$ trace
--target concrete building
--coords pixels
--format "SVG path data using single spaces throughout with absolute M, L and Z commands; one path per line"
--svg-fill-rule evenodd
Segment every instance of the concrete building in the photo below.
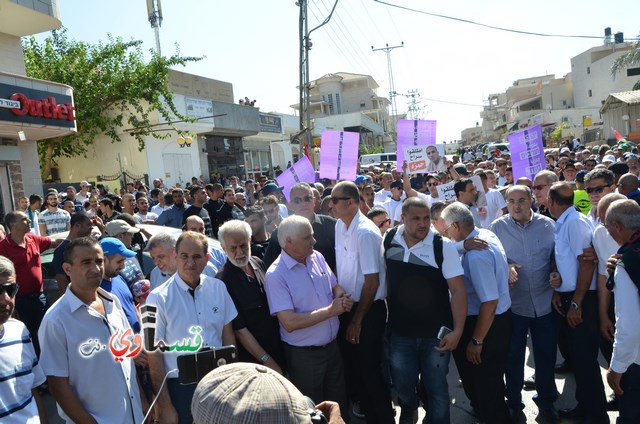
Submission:
M 14 210 L 15 201 L 20 195 L 42 194 L 42 184 L 37 149 L 37 141 L 71 134 L 76 131 L 75 110 L 72 87 L 60 84 L 26 77 L 26 71 L 21 41 L 21 37 L 35 34 L 59 28 L 62 24 L 57 0 L 0 0 L 0 5 L 2 24 L 0 28 L 0 116 L 0 221 L 8 211 Z
M 392 139 L 387 135 L 390 127 L 390 119 L 388 110 L 389 104 L 389 99 L 377 95 L 378 84 L 371 76 L 344 72 L 327 74 L 315 80 L 310 82 L 310 114 L 313 121 L 313 136 L 318 138 L 323 130 L 332 130 L 356 132 L 360 134 L 360 143 L 369 146 L 387 146 Z M 290 106 L 299 111 L 299 104 Z M 391 150 L 396 150 L 394 145 Z
M 461 146 L 470 146 L 479 144 L 481 141 L 483 133 L 483 128 L 478 125 L 476 127 L 472 127 L 468 128 L 462 130 L 460 142 Z
M 179 113 L 197 121 L 174 123 L 175 127 L 190 134 L 181 138 L 157 113 L 156 121 L 152 123 L 160 134 L 170 134 L 166 139 L 157 139 L 151 136 L 146 137 L 142 149 L 130 132 L 130 128 L 120 129 L 121 143 L 111 143 L 106 136 L 98 137 L 87 153 L 87 158 L 62 158 L 57 162 L 61 181 L 76 182 L 83 180 L 100 181 L 112 188 L 121 186 L 124 182 L 136 179 L 147 179 L 162 178 L 168 187 L 179 183 L 183 188 L 194 177 L 204 176 L 207 181 L 212 171 L 227 175 L 244 175 L 246 171 L 242 138 L 259 132 L 259 113 L 258 108 L 234 104 L 233 84 L 177 71 L 170 70 L 168 88 L 174 92 L 174 103 Z
M 600 110 L 604 121 L 604 132 L 607 140 L 611 139 L 615 140 L 612 128 L 614 128 L 626 137 L 628 141 L 640 142 L 640 90 L 630 91 L 610 94 Z

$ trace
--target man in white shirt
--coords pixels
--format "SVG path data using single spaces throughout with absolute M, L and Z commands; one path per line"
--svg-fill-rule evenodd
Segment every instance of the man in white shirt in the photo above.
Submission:
M 159 215 L 153 212 L 149 212 L 149 202 L 146 197 L 142 196 L 136 200 L 136 205 L 138 210 L 133 217 L 137 217 L 143 224 L 153 224 L 157 219 Z
M 91 194 L 90 195 L 90 191 L 91 185 L 87 182 L 89 181 L 81 181 L 80 186 L 80 192 L 76 193 L 76 194 L 75 198 L 83 205 L 89 198 Z
M 131 328 L 117 298 L 99 287 L 104 274 L 104 254 L 98 242 L 90 237 L 84 237 L 71 241 L 65 250 L 63 268 L 72 281 L 66 292 L 45 314 L 38 334 L 41 346 L 40 364 L 49 382 L 51 393 L 58 405 L 58 412 L 65 421 L 76 423 L 126 423 L 141 424 L 143 417 L 140 396 L 133 359 L 125 356 L 115 356 L 115 348 L 112 344 L 112 336 L 117 335 L 121 341 Z M 129 344 L 136 344 L 131 338 Z
M 616 327 L 613 354 L 607 374 L 608 384 L 619 397 L 619 414 L 618 423 L 635 423 L 640 422 L 640 350 L 640 333 L 637 326 L 640 321 L 640 276 L 638 272 L 638 256 L 637 252 L 640 232 L 640 207 L 634 200 L 617 200 L 609 206 L 606 216 L 606 226 L 614 240 L 623 247 L 618 251 L 623 255 L 616 267 L 614 275 L 614 291 L 616 307 Z
M 604 387 L 598 364 L 598 356 L 600 340 L 595 272 L 595 264 L 582 258 L 584 249 L 590 247 L 594 228 L 589 220 L 574 208 L 572 186 L 565 182 L 556 182 L 549 188 L 548 205 L 551 215 L 556 218 L 555 253 L 555 261 L 562 280 L 561 286 L 557 289 L 552 301 L 554 307 L 560 316 L 559 337 L 566 340 L 569 351 L 569 356 L 576 380 L 575 397 L 578 405 L 573 409 L 560 410 L 560 415 L 566 418 L 589 418 L 594 423 L 609 423 Z
M 40 234 L 45 235 L 51 235 L 70 230 L 70 214 L 66 211 L 58 207 L 59 203 L 57 194 L 53 192 L 47 193 L 47 209 L 39 215 L 39 224 Z
M 381 356 L 387 309 L 385 302 L 386 284 L 384 262 L 380 253 L 382 238 L 376 225 L 359 211 L 359 190 L 353 182 L 342 181 L 332 189 L 331 200 L 335 216 L 339 219 L 335 227 L 337 277 L 340 284 L 355 302 L 350 312 L 343 314 L 340 318 L 340 329 L 338 336 L 346 371 L 347 394 L 353 402 L 360 402 L 368 423 L 394 423 L 389 390 L 383 379 L 381 369 Z
M 404 194 L 402 181 L 395 181 L 390 185 L 391 191 L 391 197 L 387 198 L 382 205 L 384 209 L 386 209 L 388 214 L 391 219 L 394 219 L 393 225 L 396 225 L 395 218 L 397 218 L 396 211 L 402 207 L 403 197 Z
M 487 206 L 478 208 L 479 210 L 480 223 L 482 228 L 488 229 L 493 221 L 500 217 L 507 212 L 507 206 L 503 194 L 498 190 L 489 188 L 487 175 L 483 172 L 476 173 L 481 179 L 487 202 Z
M 199 233 L 188 231 L 181 234 L 176 243 L 177 272 L 166 282 L 149 294 L 146 304 L 157 308 L 154 346 L 161 340 L 168 346 L 186 338 L 193 338 L 193 326 L 200 326 L 200 335 L 203 347 L 218 348 L 222 346 L 235 345 L 235 338 L 231 322 L 237 315 L 236 308 L 222 281 L 202 275 L 209 258 L 207 237 Z M 181 424 L 191 424 L 193 420 L 190 407 L 196 384 L 181 385 L 173 372 L 177 367 L 177 357 L 180 352 L 162 352 L 157 350 L 149 355 L 149 365 L 154 389 L 158 392 L 165 376 L 169 373 L 166 388 L 159 392 L 159 422 L 177 422 Z
M 394 181 L 393 177 L 390 173 L 386 172 L 382 173 L 380 182 L 382 186 L 381 190 L 376 193 L 374 199 L 374 205 L 378 206 L 382 206 L 386 199 L 391 196 L 391 192 L 390 185 Z
M 46 413 L 39 394 L 36 388 L 47 381 L 38 362 L 31 338 L 26 327 L 21 321 L 11 318 L 15 305 L 15 299 L 18 289 L 14 264 L 7 258 L 0 255 L 0 374 L 2 378 L 0 382 L 0 416 L 4 422 L 13 423 L 40 423 L 39 416 L 46 417 Z

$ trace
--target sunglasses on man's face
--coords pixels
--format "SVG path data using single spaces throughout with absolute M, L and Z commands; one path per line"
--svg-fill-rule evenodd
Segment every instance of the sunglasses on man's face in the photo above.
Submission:
M 10 298 L 12 298 L 17 294 L 19 287 L 20 286 L 16 283 L 12 283 L 14 284 L 8 284 L 0 285 L 0 296 L 4 294 L 6 292 Z
M 304 202 L 306 203 L 310 203 L 313 199 L 313 197 L 308 195 L 301 197 L 296 197 L 292 199 L 293 203 L 297 205 Z
M 588 188 L 586 190 L 588 194 L 597 193 L 595 194 L 600 194 L 604 191 L 603 190 L 610 186 L 606 185 L 603 185 L 603 186 Z

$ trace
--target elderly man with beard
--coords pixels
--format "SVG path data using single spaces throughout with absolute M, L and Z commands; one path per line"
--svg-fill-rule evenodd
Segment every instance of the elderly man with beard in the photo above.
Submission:
M 240 342 L 238 348 L 239 360 L 243 362 L 253 362 L 265 365 L 282 374 L 284 366 L 284 354 L 279 334 L 279 327 L 277 318 L 271 315 L 264 288 L 264 283 L 266 268 L 263 262 L 257 257 L 251 255 L 251 229 L 248 223 L 237 220 L 231 220 L 223 224 L 219 230 L 219 239 L 224 250 L 227 255 L 227 261 L 215 277 L 224 282 L 238 312 L 237 316 L 232 323 L 236 338 Z

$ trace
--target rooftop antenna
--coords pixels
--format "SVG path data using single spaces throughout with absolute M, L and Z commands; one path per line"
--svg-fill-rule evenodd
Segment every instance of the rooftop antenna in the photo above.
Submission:
M 156 49 L 159 56 L 161 55 L 160 38 L 159 33 L 159 29 L 162 23 L 163 16 L 162 15 L 161 0 L 147 0 L 148 19 L 151 25 L 154 30 L 156 43 Z

